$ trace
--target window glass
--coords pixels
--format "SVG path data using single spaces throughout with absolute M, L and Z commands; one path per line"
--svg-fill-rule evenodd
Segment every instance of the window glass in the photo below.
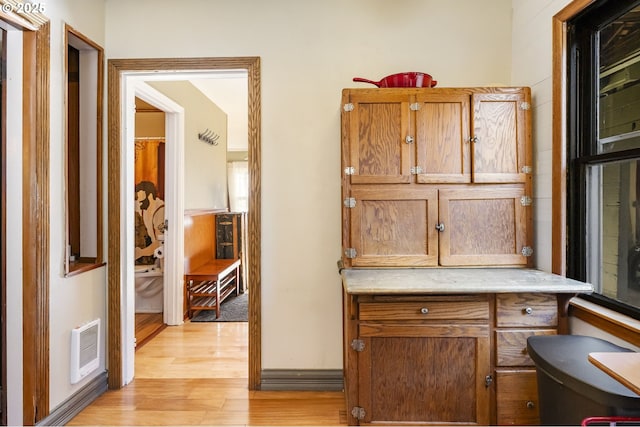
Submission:
M 640 7 L 636 7 L 604 26 L 597 35 L 599 50 L 599 79 L 599 131 L 598 152 L 602 153 L 625 150 L 640 147 Z
M 590 281 L 594 286 L 595 292 L 586 298 L 640 320 L 640 180 L 638 171 L 640 163 L 640 0 L 595 0 L 588 8 L 571 20 L 567 33 L 570 50 L 567 63 L 569 86 L 567 109 L 570 122 L 568 127 L 567 210 L 567 276 L 577 279 Z
M 598 285 L 598 292 L 607 297 L 634 306 L 640 306 L 640 176 L 639 172 L 640 160 L 632 160 L 592 166 L 588 167 L 588 205 L 587 252 L 589 259 L 588 281 Z

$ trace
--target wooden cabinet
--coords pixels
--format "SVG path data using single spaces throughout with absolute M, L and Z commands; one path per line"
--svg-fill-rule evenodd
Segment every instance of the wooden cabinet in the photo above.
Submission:
M 343 94 L 342 130 L 343 198 L 343 262 L 345 266 L 385 266 L 530 265 L 532 249 L 530 94 L 529 88 L 432 88 L 428 89 L 344 89 Z
M 451 188 L 439 190 L 439 214 L 440 264 L 444 266 L 479 265 L 526 265 L 528 261 L 525 248 L 529 245 L 527 238 L 527 209 L 522 202 L 525 191 L 523 187 L 480 186 L 480 187 Z
M 538 397 L 535 365 L 527 353 L 527 337 L 534 335 L 551 335 L 557 333 L 558 320 L 557 297 L 552 294 L 496 294 L 495 360 L 496 372 L 496 424 L 501 425 L 539 425 Z
M 348 238 L 349 244 L 357 256 L 350 258 L 353 266 L 361 267 L 372 266 L 434 266 L 438 264 L 438 236 L 435 227 L 438 220 L 438 195 L 436 189 L 424 187 L 395 188 L 397 186 L 384 186 L 380 188 L 373 186 L 358 186 L 351 189 L 355 203 L 351 210 L 349 227 L 351 234 Z
M 539 424 L 536 366 L 527 353 L 527 338 L 532 335 L 556 334 L 558 323 L 557 295 L 545 293 L 498 293 L 454 295 L 372 294 L 352 294 L 344 293 L 344 354 L 345 394 L 350 425 L 391 424 L 433 424 L 528 425 Z
M 347 393 L 348 408 L 353 420 L 360 424 L 429 423 L 458 423 L 488 425 L 490 418 L 490 390 L 485 382 L 490 373 L 490 315 L 489 302 L 487 296 L 431 297 L 375 297 L 359 297 L 354 301 L 356 316 L 354 329 L 357 335 L 350 341 L 347 356 L 357 368 L 357 386 L 348 380 Z
M 430 186 L 359 185 L 351 187 L 351 204 L 348 215 L 350 235 L 345 236 L 347 250 L 351 250 L 350 267 L 399 266 L 424 267 L 432 266 L 493 265 L 527 265 L 528 259 L 523 253 L 523 249 L 529 244 L 527 239 L 528 211 L 522 202 L 525 191 L 522 185 L 511 186 L 445 187 L 437 188 Z
M 239 272 L 238 289 L 240 293 L 244 293 L 247 288 L 246 278 L 247 278 L 246 246 L 247 242 L 246 233 L 246 213 L 240 212 L 229 212 L 225 213 L 217 213 L 215 219 L 215 235 L 216 259 L 240 259 L 241 263 Z
M 530 160 L 530 90 L 526 88 L 431 88 L 427 89 L 344 89 L 343 94 L 343 140 L 345 167 L 351 184 L 426 183 L 485 183 L 526 182 Z

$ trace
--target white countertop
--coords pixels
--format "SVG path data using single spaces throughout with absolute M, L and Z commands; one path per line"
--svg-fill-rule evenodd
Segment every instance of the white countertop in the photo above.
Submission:
M 593 285 L 538 270 L 522 268 L 398 268 L 358 269 L 345 269 L 341 271 L 343 286 L 347 294 L 456 294 L 479 293 L 508 293 L 531 292 L 558 293 L 593 293 Z

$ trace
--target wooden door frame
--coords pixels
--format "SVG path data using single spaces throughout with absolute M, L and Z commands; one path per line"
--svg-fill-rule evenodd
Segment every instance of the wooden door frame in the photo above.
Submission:
M 261 321 L 260 317 L 261 283 L 261 221 L 261 116 L 260 57 L 230 57 L 210 58 L 150 58 L 112 59 L 108 60 L 108 179 L 108 251 L 107 255 L 108 277 L 108 305 L 107 362 L 109 373 L 109 389 L 120 389 L 123 385 L 123 374 L 122 313 L 121 306 L 123 287 L 121 256 L 123 237 L 121 233 L 120 205 L 124 202 L 121 197 L 122 161 L 121 143 L 122 109 L 121 89 L 123 84 L 123 72 L 182 71 L 197 71 L 241 69 L 248 71 L 248 100 L 249 106 L 248 128 L 249 195 L 248 230 L 248 280 L 250 284 L 249 302 L 248 373 L 248 387 L 252 390 L 260 389 L 261 377 Z
M 49 191 L 50 137 L 50 21 L 40 13 L 22 17 L 12 14 L 1 16 L 5 21 L 22 31 L 23 42 L 22 103 L 22 242 L 22 331 L 23 335 L 22 352 L 22 386 L 23 404 L 22 411 L 23 425 L 34 425 L 50 414 L 49 380 L 50 346 L 49 316 L 50 298 L 50 265 L 49 260 L 50 246 L 49 219 L 50 195 Z M 6 235 L 3 231 L 3 244 Z

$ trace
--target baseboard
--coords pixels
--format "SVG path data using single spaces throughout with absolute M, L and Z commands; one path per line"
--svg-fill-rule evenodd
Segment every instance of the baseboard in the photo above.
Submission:
M 56 408 L 44 419 L 37 423 L 38 426 L 60 426 L 65 425 L 81 411 L 90 404 L 98 397 L 104 393 L 108 388 L 107 372 L 105 371 L 92 380 L 84 386 Z
M 342 391 L 344 387 L 342 370 L 286 370 L 269 369 L 261 371 L 261 390 L 279 390 L 283 391 L 287 390 L 296 391 Z

